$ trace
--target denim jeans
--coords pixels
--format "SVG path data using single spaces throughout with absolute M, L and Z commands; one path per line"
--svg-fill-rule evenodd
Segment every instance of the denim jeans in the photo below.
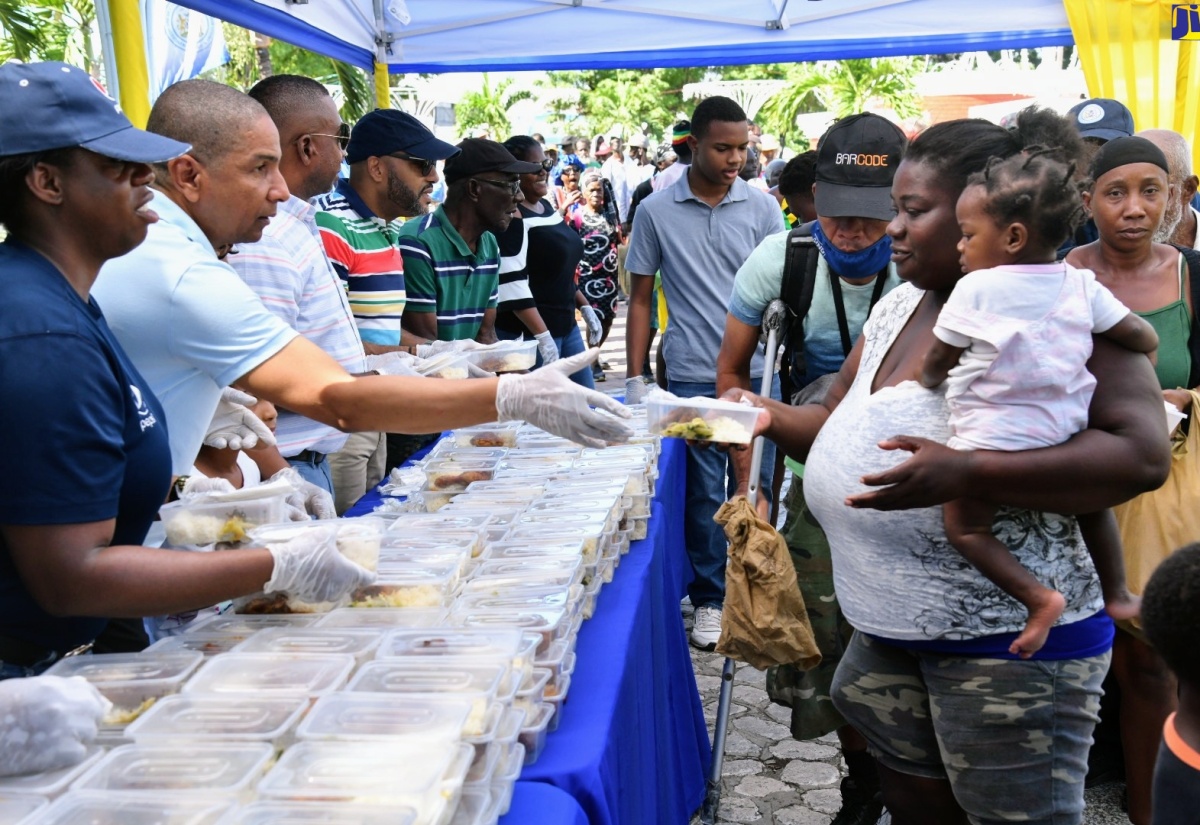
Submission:
M 684 523 L 684 537 L 695 577 L 687 589 L 693 606 L 722 606 L 725 590 L 725 570 L 728 546 L 723 529 L 713 521 L 717 510 L 733 493 L 736 487 L 732 467 L 725 453 L 712 449 L 687 448 Z M 770 499 L 775 460 L 775 444 L 765 440 L 760 475 L 759 495 Z M 681 397 L 703 396 L 715 398 L 715 384 L 669 381 L 669 391 Z M 772 396 L 779 397 L 779 383 L 777 377 L 773 384 Z
M 297 457 L 285 458 L 288 462 L 300 475 L 303 479 L 325 490 L 332 497 L 334 493 L 332 477 L 327 455 L 322 455 L 320 461 L 302 460 Z
M 560 357 L 564 358 L 584 352 L 586 347 L 578 327 L 574 327 L 566 336 L 553 338 L 559 352 Z M 593 390 L 595 386 L 590 368 L 585 368 L 569 376 L 575 383 Z M 520 338 L 522 334 L 509 332 L 496 328 L 496 336 L 502 340 L 514 340 Z M 539 352 L 534 369 L 541 367 L 543 362 Z

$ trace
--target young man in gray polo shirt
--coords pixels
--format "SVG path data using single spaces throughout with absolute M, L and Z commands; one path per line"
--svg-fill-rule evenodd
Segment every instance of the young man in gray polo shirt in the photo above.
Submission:
M 694 156 L 686 174 L 672 185 L 644 199 L 636 213 L 626 263 L 632 286 L 627 323 L 627 403 L 640 403 L 648 389 L 640 376 L 650 332 L 650 301 L 655 273 L 659 271 L 671 318 L 663 340 L 669 389 L 679 396 L 716 396 L 716 363 L 735 274 L 762 239 L 785 228 L 777 202 L 770 195 L 748 186 L 738 175 L 746 159 L 750 128 L 744 111 L 728 97 L 710 97 L 701 102 L 693 113 L 688 144 Z M 688 448 L 686 479 L 685 539 L 695 575 L 688 592 L 696 611 L 691 640 L 695 646 L 711 650 L 719 637 L 724 593 L 727 541 L 712 517 L 733 488 L 726 453 Z M 764 492 L 769 490 L 775 450 L 768 442 L 764 455 Z M 762 377 L 763 355 L 757 352 L 750 375 Z

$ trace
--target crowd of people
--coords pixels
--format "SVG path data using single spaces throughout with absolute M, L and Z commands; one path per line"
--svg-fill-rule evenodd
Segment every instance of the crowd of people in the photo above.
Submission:
M 299 76 L 272 76 L 246 92 L 199 79 L 168 87 L 139 131 L 84 72 L 61 63 L 0 66 L 0 104 L 29 116 L 0 124 L 0 268 L 0 391 L 0 439 L 15 468 L 0 484 L 0 684 L 0 719 L 38 720 L 54 763 L 86 739 L 96 695 L 42 676 L 36 691 L 23 679 L 80 650 L 139 650 L 146 640 L 133 616 L 175 616 L 263 589 L 328 601 L 372 578 L 338 553 L 331 530 L 241 553 L 181 553 L 142 545 L 167 496 L 286 481 L 295 518 L 338 516 L 436 432 L 490 420 L 520 419 L 589 445 L 623 440 L 628 409 L 596 390 L 598 351 L 627 295 L 625 404 L 643 402 L 653 380 L 677 396 L 724 397 L 763 407 L 759 514 L 779 514 L 822 660 L 809 671 L 782 664 L 768 672 L 770 698 L 789 707 L 796 739 L 837 734 L 848 769 L 836 823 L 908 823 L 1078 822 L 1106 673 L 1119 689 L 1118 724 L 1132 822 L 1176 823 L 1200 801 L 1200 718 L 1191 698 L 1197 552 L 1159 494 L 1190 479 L 1189 425 L 1167 432 L 1164 404 L 1190 415 L 1200 382 L 1200 339 L 1192 295 L 1200 281 L 1200 236 L 1188 142 L 1169 130 L 1136 131 L 1127 107 L 1108 99 L 1085 100 L 1065 115 L 1029 107 L 1007 128 L 971 118 L 935 124 L 911 139 L 886 118 L 866 112 L 838 120 L 812 149 L 787 158 L 732 99 L 707 97 L 654 148 L 643 134 L 546 143 L 537 134 L 446 143 L 406 112 L 377 109 L 349 127 L 322 84 Z M 750 453 L 687 446 L 684 536 L 692 569 L 693 645 L 712 650 L 721 634 L 727 540 L 712 517 L 725 500 L 750 488 Z M 441 380 L 420 377 L 424 358 L 526 337 L 537 341 L 536 368 L 525 374 Z M 776 300 L 791 315 L 779 376 L 759 337 Z M 45 768 L 44 760 L 8 746 L 0 751 L 0 773 Z M 660 317 L 668 319 L 656 366 L 649 359 Z

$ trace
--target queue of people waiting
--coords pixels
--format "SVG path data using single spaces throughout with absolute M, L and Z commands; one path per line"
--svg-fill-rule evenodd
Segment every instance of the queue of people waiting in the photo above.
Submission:
M 490 420 L 520 419 L 589 445 L 621 441 L 627 409 L 593 389 L 595 346 L 606 339 L 627 276 L 626 403 L 643 401 L 658 300 L 670 309 L 658 379 L 674 394 L 733 398 L 765 408 L 761 516 L 778 508 L 823 660 L 814 670 L 774 667 L 767 677 L 772 700 L 790 707 L 792 735 L 805 740 L 836 732 L 848 769 L 836 823 L 874 822 L 886 806 L 894 823 L 1079 822 L 1105 674 L 1120 687 L 1119 728 L 1132 822 L 1184 822 L 1200 808 L 1200 731 L 1190 653 L 1200 549 L 1163 494 L 1195 495 L 1191 427 L 1168 433 L 1163 404 L 1190 415 L 1200 374 L 1193 291 L 1200 284 L 1195 187 L 1186 140 L 1162 129 L 1138 133 L 1119 101 L 1084 100 L 1067 115 L 1026 108 L 1008 130 L 979 119 L 937 123 L 910 140 L 889 120 L 866 112 L 837 121 L 812 150 L 781 164 L 765 140 L 751 159 L 751 122 L 732 99 L 709 97 L 651 155 L 647 140 L 580 142 L 558 157 L 533 136 L 445 144 L 409 114 L 377 109 L 348 129 L 324 87 L 303 77 L 273 76 L 245 93 L 200 79 L 170 86 L 139 131 L 82 71 L 62 63 L 0 66 L 0 103 L 26 116 L 0 124 L 0 267 L 0 381 L 5 399 L 0 437 L 19 472 L 5 474 L 0 501 L 0 659 L 0 683 L 0 719 L 43 736 L 52 762 L 86 738 L 95 695 L 37 673 L 78 649 L 137 650 L 138 624 L 118 617 L 178 614 L 266 588 L 324 601 L 371 580 L 321 532 L 247 553 L 183 554 L 140 546 L 166 496 L 281 479 L 292 485 L 295 518 L 339 514 L 433 432 Z M 693 645 L 711 650 L 720 634 L 727 542 L 711 518 L 722 502 L 749 487 L 749 454 L 688 446 L 684 534 L 692 567 Z M 451 382 L 418 377 L 421 358 L 529 335 L 538 340 L 538 367 L 529 373 Z M 798 309 L 770 398 L 749 392 L 771 367 L 758 340 L 769 304 L 798 292 L 808 297 Z M 2 748 L 0 773 L 31 769 L 28 753 Z M 446 200 L 429 212 L 439 162 Z M 885 159 L 868 167 L 839 161 L 861 153 Z M 794 479 L 779 503 L 785 465 Z

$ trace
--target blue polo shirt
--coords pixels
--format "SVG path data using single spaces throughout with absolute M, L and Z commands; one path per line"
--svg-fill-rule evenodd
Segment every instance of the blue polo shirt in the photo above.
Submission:
M 113 545 L 141 544 L 169 490 L 171 467 L 166 420 L 159 402 L 114 338 L 95 300 L 83 301 L 53 264 L 34 250 L 11 240 L 0 245 L 0 430 L 0 452 L 5 458 L 5 471 L 0 474 L 0 525 L 41 525 L 87 523 L 115 519 Z M 105 618 L 56 618 L 42 611 L 22 584 L 6 544 L 0 538 L 0 635 L 50 649 L 64 650 L 92 640 L 105 628 Z

